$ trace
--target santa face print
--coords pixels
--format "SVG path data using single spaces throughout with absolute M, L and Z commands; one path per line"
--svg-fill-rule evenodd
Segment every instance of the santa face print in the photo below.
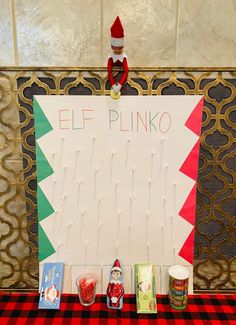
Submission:
M 59 296 L 59 292 L 56 288 L 54 284 L 51 288 L 47 288 L 45 291 L 45 299 L 48 301 L 54 302 Z
M 121 274 L 119 271 L 114 270 L 113 272 L 112 270 L 111 276 L 112 274 L 112 278 L 115 280 L 118 280 L 120 278 Z
M 119 55 L 123 53 L 123 46 L 111 46 L 112 50 L 115 55 Z
M 146 292 L 150 290 L 151 289 L 151 285 L 147 282 L 143 281 L 139 283 L 138 286 L 139 290 L 143 292 Z

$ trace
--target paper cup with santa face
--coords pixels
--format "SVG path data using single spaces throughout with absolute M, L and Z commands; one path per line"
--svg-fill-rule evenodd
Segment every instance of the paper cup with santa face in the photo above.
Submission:
M 95 301 L 96 293 L 96 285 L 98 281 L 97 276 L 91 273 L 85 273 L 80 275 L 79 276 L 76 281 L 80 303 L 84 306 L 88 306 L 92 305 Z
M 169 299 L 171 307 L 178 310 L 183 310 L 187 307 L 188 291 L 189 270 L 187 268 L 180 265 L 175 265 L 170 267 L 168 271 L 169 275 Z

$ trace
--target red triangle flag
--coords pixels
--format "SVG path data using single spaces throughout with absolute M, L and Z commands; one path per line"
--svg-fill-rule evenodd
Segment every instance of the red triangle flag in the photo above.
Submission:
M 189 194 L 184 204 L 179 213 L 180 216 L 187 221 L 193 225 L 195 225 L 195 221 L 196 205 L 196 184 L 195 184 Z
M 199 149 L 200 144 L 200 140 L 198 140 L 191 151 L 182 165 L 179 170 L 184 174 L 196 181 L 197 180 L 198 170 Z
M 204 97 L 202 97 L 202 98 L 195 107 L 185 124 L 185 126 L 189 128 L 191 130 L 197 135 L 200 136 L 201 132 L 202 117 L 202 113 L 204 104 Z
M 178 255 L 187 261 L 191 264 L 193 264 L 194 254 L 193 255 L 194 239 L 194 235 L 195 233 L 194 228 L 193 228 L 190 234 L 183 245 Z

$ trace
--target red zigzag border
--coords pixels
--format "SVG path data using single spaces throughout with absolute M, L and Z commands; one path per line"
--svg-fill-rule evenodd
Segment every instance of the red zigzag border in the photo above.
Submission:
M 198 172 L 198 165 L 200 142 L 199 138 L 196 143 L 179 170 L 181 172 L 195 181 L 194 185 L 190 192 L 179 213 L 180 216 L 192 225 L 194 226 L 182 247 L 178 255 L 187 261 L 191 264 L 193 264 L 193 260 L 194 254 L 193 249 L 194 245 L 195 225 L 196 201 L 196 184 Z M 202 118 L 202 114 L 204 102 L 204 98 L 203 96 L 195 107 L 185 124 L 185 126 L 193 132 L 200 138 L 201 130 Z

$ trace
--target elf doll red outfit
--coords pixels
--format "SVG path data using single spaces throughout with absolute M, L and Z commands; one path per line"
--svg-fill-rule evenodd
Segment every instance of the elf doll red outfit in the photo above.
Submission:
M 116 259 L 113 266 L 111 270 L 111 276 L 107 289 L 107 307 L 113 309 L 120 309 L 123 307 L 123 303 L 124 289 L 122 282 L 122 271 L 119 260 L 117 259 Z
M 117 17 L 110 29 L 111 31 L 111 45 L 112 53 L 109 55 L 108 60 L 107 66 L 108 72 L 108 77 L 112 88 L 114 92 L 114 93 L 118 93 L 124 84 L 127 78 L 128 74 L 128 68 L 127 57 L 125 53 L 123 53 L 124 41 L 124 32 L 123 27 L 120 21 L 120 19 L 117 15 Z M 116 82 L 112 75 L 112 70 L 114 66 L 122 66 L 123 68 L 123 72 L 119 82 Z

